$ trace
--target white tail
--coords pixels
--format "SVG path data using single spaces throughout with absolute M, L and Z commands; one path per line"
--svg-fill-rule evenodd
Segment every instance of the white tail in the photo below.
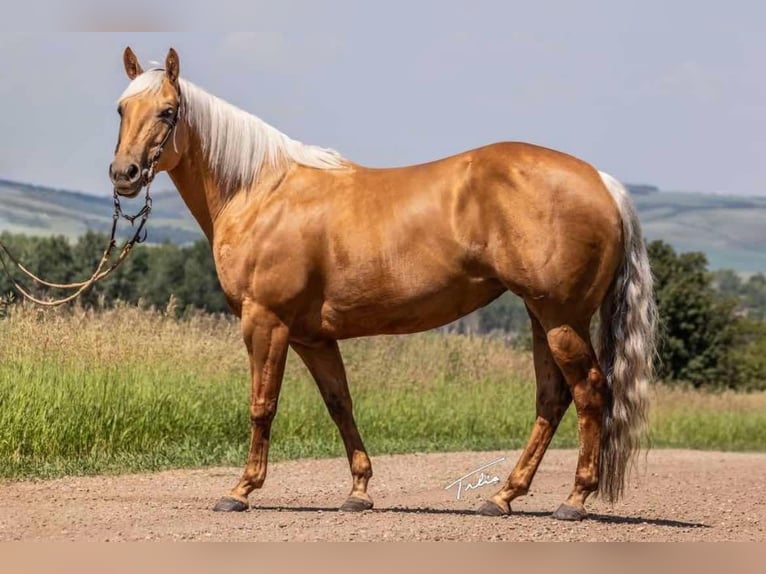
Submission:
M 657 312 L 653 294 L 653 279 L 635 207 L 624 186 L 610 175 L 600 172 L 601 178 L 616 202 L 623 221 L 624 259 L 611 287 L 601 306 L 598 339 L 598 353 L 602 369 L 606 376 L 610 395 L 603 422 L 601 442 L 599 492 L 605 499 L 614 502 L 623 494 L 629 469 L 637 454 L 648 425 L 648 386 L 653 376 L 653 363 L 655 355 Z

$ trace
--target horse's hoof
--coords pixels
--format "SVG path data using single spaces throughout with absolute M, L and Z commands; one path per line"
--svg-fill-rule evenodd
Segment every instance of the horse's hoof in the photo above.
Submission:
M 497 517 L 501 517 L 510 515 L 510 511 L 507 511 L 491 500 L 486 500 L 478 510 L 477 508 L 476 514 L 484 516 Z
M 213 509 L 213 511 L 220 512 L 240 512 L 248 510 L 249 506 L 248 503 L 238 499 L 230 497 L 222 497 L 216 504 Z
M 584 510 L 564 503 L 560 505 L 558 509 L 552 514 L 553 518 L 566 521 L 579 521 L 586 517 L 586 513 Z
M 340 511 L 345 512 L 359 512 L 372 509 L 373 507 L 373 501 L 351 496 L 346 499 L 346 500 L 340 508 Z

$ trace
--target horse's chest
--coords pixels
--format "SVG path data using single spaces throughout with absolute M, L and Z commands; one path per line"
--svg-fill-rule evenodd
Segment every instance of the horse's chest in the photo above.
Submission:
M 229 301 L 238 307 L 246 298 L 257 301 L 263 306 L 276 309 L 284 307 L 285 303 L 297 297 L 305 290 L 307 270 L 306 258 L 300 256 L 301 250 L 293 250 L 255 249 L 252 245 L 222 244 L 214 247 L 215 264 L 221 288 Z
M 244 297 L 247 286 L 247 279 L 241 254 L 239 254 L 237 249 L 227 244 L 214 246 L 214 257 L 216 269 L 220 285 L 227 298 L 230 302 L 240 303 Z

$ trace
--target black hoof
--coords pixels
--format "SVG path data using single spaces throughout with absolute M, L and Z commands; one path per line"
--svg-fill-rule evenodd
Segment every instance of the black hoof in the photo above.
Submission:
M 579 521 L 586 517 L 586 512 L 582 509 L 577 508 L 566 504 L 561 504 L 559 508 L 552 514 L 553 518 L 566 521 Z
M 355 497 L 349 497 L 343 504 L 340 508 L 340 511 L 345 512 L 359 512 L 372 509 L 373 507 L 373 503 L 371 500 L 367 500 Z
M 499 517 L 508 516 L 510 513 L 501 507 L 491 500 L 486 500 L 478 510 L 477 508 L 476 514 L 484 516 Z
M 248 510 L 249 506 L 248 503 L 235 498 L 227 497 L 222 497 L 216 504 L 213 509 L 213 511 L 220 512 L 240 512 Z

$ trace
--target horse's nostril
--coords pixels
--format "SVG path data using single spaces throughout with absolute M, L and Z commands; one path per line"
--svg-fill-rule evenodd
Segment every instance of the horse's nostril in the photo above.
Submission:
M 129 166 L 126 171 L 126 174 L 130 182 L 137 180 L 140 173 L 139 166 L 134 163 Z

